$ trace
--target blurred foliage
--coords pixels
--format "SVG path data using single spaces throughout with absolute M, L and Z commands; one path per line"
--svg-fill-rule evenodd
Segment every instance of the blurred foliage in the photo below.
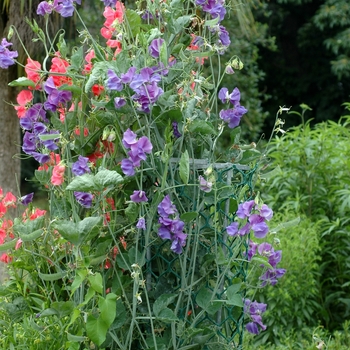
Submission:
M 249 334 L 245 334 L 243 349 L 246 350 L 296 350 L 300 349 L 307 350 L 313 350 L 317 349 L 322 350 L 348 350 L 350 347 L 350 321 L 346 321 L 343 325 L 342 329 L 331 334 L 322 327 L 312 328 L 308 328 L 304 327 L 290 332 L 286 332 L 283 342 L 279 345 L 270 344 L 270 343 L 263 345 L 255 345 L 254 336 Z
M 315 314 L 320 308 L 318 301 L 318 269 L 320 257 L 320 243 L 319 226 L 306 217 L 302 217 L 300 223 L 293 226 L 285 223 L 296 221 L 298 214 L 290 208 L 286 208 L 276 214 L 270 224 L 270 233 L 266 241 L 274 246 L 276 250 L 282 250 L 282 259 L 278 266 L 287 270 L 285 276 L 279 280 L 276 285 L 254 290 L 254 295 L 249 298 L 268 304 L 267 310 L 263 317 L 263 323 L 267 325 L 267 329 L 254 338 L 254 346 L 268 343 L 279 345 L 283 343 L 290 332 L 301 329 L 306 326 L 311 327 L 317 325 Z M 258 286 L 261 269 L 257 261 L 256 266 L 252 268 L 249 279 L 250 283 Z M 303 339 L 295 337 L 299 342 Z
M 277 51 L 272 51 L 264 47 L 259 47 L 259 69 L 265 73 L 265 78 L 260 85 L 260 89 L 265 91 L 270 99 L 262 102 L 262 106 L 269 114 L 264 129 L 269 131 L 273 126 L 273 117 L 279 106 L 296 106 L 302 101 L 309 105 L 313 110 L 307 117 L 317 122 L 330 119 L 335 121 L 342 113 L 341 104 L 349 99 L 350 83 L 350 62 L 349 55 L 350 49 L 349 30 L 350 18 L 349 14 L 350 4 L 348 0 L 323 0 L 319 1 L 301 0 L 273 0 L 263 2 L 263 6 L 257 7 L 253 12 L 256 20 L 269 26 L 267 35 L 276 38 Z M 288 127 L 297 125 L 300 120 L 291 114 L 285 123 Z
M 318 286 L 319 294 L 316 318 L 330 331 L 341 328 L 341 324 L 350 316 L 350 247 L 349 243 L 350 229 L 350 179 L 349 175 L 350 161 L 350 116 L 343 117 L 338 123 L 331 121 L 320 123 L 312 128 L 309 121 L 304 122 L 307 106 L 303 105 L 303 113 L 290 112 L 298 117 L 303 122 L 300 126 L 292 128 L 282 137 L 277 137 L 273 140 L 268 156 L 271 160 L 272 167 L 278 167 L 270 181 L 262 185 L 262 191 L 265 202 L 270 204 L 276 210 L 291 208 L 307 217 L 314 223 L 320 222 L 319 238 L 321 243 Z M 350 102 L 345 105 L 350 111 Z

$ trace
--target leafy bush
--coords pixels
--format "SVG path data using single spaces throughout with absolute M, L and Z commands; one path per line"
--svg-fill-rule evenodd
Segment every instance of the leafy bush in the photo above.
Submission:
M 264 319 L 268 329 L 255 338 L 254 342 L 255 346 L 268 343 L 281 344 L 292 331 L 297 329 L 299 330 L 306 326 L 316 326 L 315 312 L 318 308 L 317 298 L 318 294 L 317 275 L 320 248 L 319 235 L 319 226 L 314 224 L 310 219 L 303 217 L 298 224 L 291 228 L 291 225 L 297 223 L 296 218 L 297 214 L 291 210 L 286 209 L 275 215 L 270 225 L 271 231 L 268 241 L 275 244 L 276 249 L 283 249 L 281 264 L 287 271 L 285 277 L 280 280 L 275 286 L 269 286 L 263 289 L 259 289 L 255 291 L 257 299 L 265 303 L 269 300 L 267 310 L 264 315 Z M 255 275 L 255 271 L 260 270 L 258 266 L 252 269 L 251 276 L 253 281 L 258 285 Z M 260 265 L 259 260 L 256 265 Z
M 350 179 L 349 175 L 350 161 L 350 131 L 349 127 L 350 116 L 346 116 L 337 123 L 330 121 L 318 124 L 313 129 L 308 122 L 289 130 L 285 136 L 275 138 L 268 154 L 273 167 L 279 166 L 280 170 L 274 172 L 270 181 L 262 185 L 264 194 L 269 194 L 263 198 L 275 209 L 293 208 L 305 215 L 313 222 L 321 221 L 319 236 L 321 244 L 321 262 L 319 266 L 319 285 L 320 291 L 318 313 L 318 317 L 326 328 L 330 330 L 339 329 L 350 313 L 350 279 L 350 247 L 349 242 L 350 228 L 349 224 L 350 204 Z M 303 109 L 302 118 L 308 107 L 301 104 Z M 349 110 L 350 104 L 344 104 Z

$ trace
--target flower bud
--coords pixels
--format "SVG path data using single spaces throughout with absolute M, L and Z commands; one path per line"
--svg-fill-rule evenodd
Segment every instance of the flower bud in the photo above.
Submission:
M 235 73 L 231 65 L 227 65 L 225 69 L 225 73 L 229 75 L 231 75 Z
M 242 61 L 237 57 L 232 61 L 232 63 L 231 64 L 234 69 L 238 69 L 239 70 L 243 69 L 244 65 Z

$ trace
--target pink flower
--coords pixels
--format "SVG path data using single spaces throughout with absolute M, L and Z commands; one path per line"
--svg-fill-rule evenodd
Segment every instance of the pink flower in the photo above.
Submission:
M 3 253 L 0 258 L 0 261 L 5 263 L 7 264 L 11 262 L 12 261 L 12 257 L 10 257 L 7 253 Z
M 36 88 L 36 90 L 40 88 L 39 84 L 38 84 L 40 80 L 40 75 L 39 71 L 41 70 L 41 66 L 40 62 L 30 59 L 32 58 L 27 58 L 27 63 L 25 66 L 25 70 L 28 79 L 33 81 L 36 85 L 35 90 Z
M 67 168 L 63 165 L 57 164 L 59 165 L 54 166 L 52 173 L 51 179 L 51 183 L 55 186 L 60 186 L 64 181 L 64 176 L 65 168 Z
M 67 68 L 70 64 L 65 60 L 61 58 L 59 53 L 56 53 L 57 56 L 52 59 L 52 63 L 51 68 L 49 72 L 52 73 L 57 73 L 64 74 L 67 72 Z M 53 78 L 54 84 L 56 87 L 60 86 L 64 84 L 69 84 L 71 86 L 72 82 L 71 78 L 63 75 L 51 75 Z
M 19 238 L 16 243 L 15 248 L 15 250 L 18 250 L 21 246 L 23 241 Z
M 23 90 L 18 94 L 17 99 L 17 104 L 18 102 L 19 106 L 14 106 L 17 112 L 17 116 L 20 118 L 24 117 L 27 109 L 27 104 L 31 102 L 33 99 L 33 94 L 31 91 L 27 90 Z
M 16 206 L 15 204 L 17 199 L 16 198 L 11 192 L 8 192 L 3 199 L 2 202 L 3 203 L 5 207 L 11 207 L 15 208 Z

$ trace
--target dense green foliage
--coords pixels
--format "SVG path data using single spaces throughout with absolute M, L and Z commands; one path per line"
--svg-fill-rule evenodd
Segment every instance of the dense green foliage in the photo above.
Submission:
M 318 225 L 314 225 L 308 218 L 302 217 L 298 225 L 297 215 L 294 210 L 286 209 L 274 215 L 274 218 L 270 225 L 271 229 L 271 233 L 269 236 L 269 244 L 276 244 L 276 250 L 283 249 L 281 265 L 288 270 L 286 274 L 275 286 L 269 286 L 265 288 L 256 290 L 254 298 L 252 298 L 268 304 L 268 310 L 264 315 L 264 319 L 267 326 L 267 330 L 256 337 L 254 342 L 255 346 L 269 342 L 279 344 L 285 340 L 286 335 L 292 331 L 302 329 L 305 325 L 312 326 L 316 326 L 315 314 L 319 307 L 317 300 L 318 287 L 317 284 L 317 275 L 320 249 L 319 234 L 319 229 Z M 254 284 L 259 285 L 259 281 L 254 276 L 252 279 Z M 260 270 L 258 261 L 255 270 Z M 254 269 L 251 274 L 254 275 Z
M 274 139 L 269 155 L 273 165 L 280 167 L 271 180 L 263 186 L 263 192 L 269 194 L 264 200 L 271 204 L 273 208 L 280 210 L 284 208 L 293 208 L 310 219 L 313 223 L 320 222 L 319 238 L 321 246 L 318 283 L 319 293 L 318 306 L 313 310 L 317 312 L 317 319 L 329 330 L 339 329 L 348 316 L 350 309 L 350 285 L 349 280 L 350 272 L 349 263 L 350 249 L 349 242 L 350 228 L 349 224 L 350 204 L 350 183 L 349 172 L 350 146 L 349 142 L 350 132 L 350 115 L 342 119 L 337 123 L 330 121 L 318 124 L 312 129 L 309 122 L 303 124 L 290 130 L 284 137 Z M 301 257 L 304 252 L 303 248 L 299 253 Z

